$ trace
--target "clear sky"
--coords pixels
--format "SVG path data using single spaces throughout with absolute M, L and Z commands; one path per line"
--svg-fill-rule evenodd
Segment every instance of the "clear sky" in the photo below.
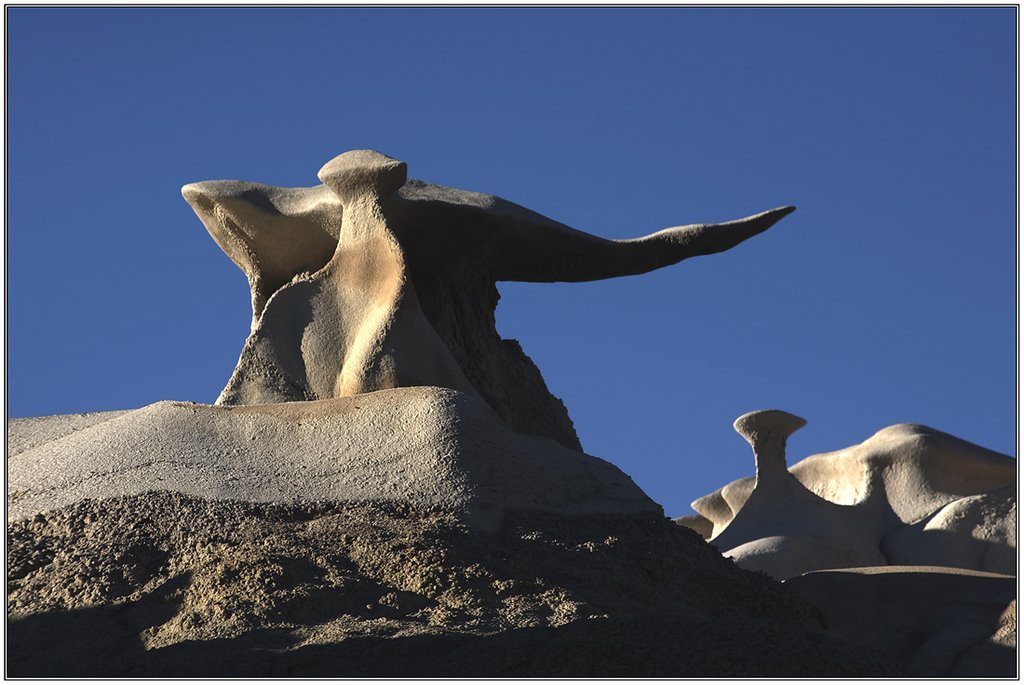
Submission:
M 633 237 L 673 225 L 728 220 L 789 203 L 799 208 L 776 227 L 727 253 L 694 259 L 652 274 L 587 284 L 500 284 L 499 331 L 518 340 L 568 407 L 586 451 L 617 464 L 672 515 L 687 514 L 691 500 L 754 469 L 749 448 L 730 426 L 738 415 L 761 407 L 785 409 L 809 420 L 790 440 L 789 461 L 851 445 L 896 422 L 922 423 L 1015 456 L 1016 9 L 867 9 L 395 9 L 104 9 L 7 9 L 7 396 L 9 417 L 131 408 L 166 399 L 212 402 L 227 380 L 247 334 L 251 312 L 245 278 L 212 241 L 178 191 L 188 181 L 239 178 L 286 186 L 312 186 L 320 165 L 346 149 L 372 148 L 408 162 L 410 177 L 498 195 L 582 230 L 613 238 Z

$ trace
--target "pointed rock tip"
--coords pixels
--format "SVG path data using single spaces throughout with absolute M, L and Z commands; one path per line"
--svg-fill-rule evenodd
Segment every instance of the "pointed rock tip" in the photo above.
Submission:
M 271 187 L 253 182 L 234 180 L 208 180 L 188 183 L 181 187 L 181 195 L 190 202 L 195 199 L 208 199 L 220 201 L 229 198 L 249 195 L 254 191 L 260 192 Z
M 756 218 L 771 219 L 773 223 L 778 221 L 792 213 L 796 210 L 796 207 L 791 205 L 787 205 L 768 210 L 753 216 Z
M 184 199 L 191 202 L 195 198 L 199 197 L 203 194 L 199 183 L 194 182 L 192 183 L 187 183 L 181 187 L 181 193 Z

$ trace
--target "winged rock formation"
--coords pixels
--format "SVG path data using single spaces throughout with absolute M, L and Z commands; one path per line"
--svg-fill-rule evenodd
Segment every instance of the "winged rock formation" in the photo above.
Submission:
M 407 179 L 406 164 L 372 150 L 346 152 L 327 163 L 317 174 L 323 184 L 310 188 L 282 188 L 241 181 L 210 181 L 186 185 L 181 191 L 217 243 L 246 275 L 252 292 L 253 324 L 234 373 L 216 403 L 223 405 L 256 404 L 333 398 L 398 387 L 426 385 L 451 388 L 482 399 L 515 431 L 550 437 L 569 449 L 581 449 L 564 404 L 549 392 L 539 371 L 515 341 L 502 340 L 495 330 L 494 312 L 498 299 L 496 281 L 589 281 L 648 272 L 694 256 L 722 252 L 765 230 L 794 209 L 788 206 L 729 223 L 680 226 L 632 240 L 608 240 L 578 231 L 500 198 Z
M 675 524 L 619 468 L 581 452 L 568 413 L 515 342 L 501 340 L 494 328 L 497 280 L 580 281 L 640 273 L 731 247 L 768 228 L 793 208 L 783 208 L 727 224 L 674 227 L 637 240 L 610 241 L 580 232 L 495 197 L 407 180 L 405 165 L 373 151 L 341 154 L 319 171 L 323 186 L 284 189 L 232 180 L 190 184 L 182 190 L 214 238 L 250 280 L 253 314 L 250 336 L 217 406 L 167 401 L 135 410 L 8 421 L 8 632 L 11 673 L 23 676 L 267 675 L 334 676 L 489 676 L 900 675 L 912 657 L 922 673 L 1009 673 L 1003 658 L 1013 639 L 1009 617 L 998 631 L 945 634 L 960 618 L 939 612 L 915 632 L 939 633 L 924 655 L 896 649 L 856 612 L 818 600 L 815 591 L 859 579 L 820 577 L 804 587 L 854 644 L 829 636 L 819 611 L 764 575 L 748 573 Z M 738 424 L 756 448 L 759 484 L 742 511 L 702 522 L 735 532 L 760 497 L 758 490 L 798 492 L 785 467 L 784 436 L 803 420 L 769 411 Z M 985 499 L 951 502 L 936 519 L 953 529 L 988 511 Z M 975 660 L 936 660 L 927 654 L 966 645 Z M 991 615 L 988 589 L 968 617 L 975 625 Z M 839 507 L 804 492 L 803 505 Z M 949 579 L 937 579 L 934 593 L 948 593 Z

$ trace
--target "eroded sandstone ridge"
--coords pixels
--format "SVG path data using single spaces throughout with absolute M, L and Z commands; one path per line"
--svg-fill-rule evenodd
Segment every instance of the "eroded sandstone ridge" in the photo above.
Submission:
M 571 228 L 500 198 L 407 179 L 406 164 L 372 150 L 346 152 L 327 163 L 317 174 L 323 185 L 307 188 L 282 188 L 242 181 L 209 181 L 187 185 L 181 190 L 219 246 L 246 273 L 252 293 L 253 324 L 234 373 L 216 403 L 223 405 L 256 404 L 335 398 L 397 387 L 438 385 L 482 398 L 513 430 L 552 438 L 568 448 L 581 449 L 564 404 L 549 392 L 538 369 L 514 340 L 502 340 L 495 330 L 496 281 L 589 281 L 648 272 L 691 257 L 722 252 L 765 230 L 794 209 L 786 206 L 733 222 L 674 227 L 635 240 L 607 240 Z
M 735 429 L 755 448 L 756 476 L 736 480 L 692 503 L 699 516 L 678 520 L 699 531 L 739 565 L 783 579 L 822 569 L 886 566 L 937 566 L 1007 574 L 1016 572 L 1016 460 L 923 425 L 903 424 L 887 427 L 858 445 L 827 454 L 813 455 L 786 469 L 785 447 L 788 436 L 807 422 L 779 409 L 747 413 L 736 420 Z
M 1008 676 L 1016 673 L 1016 460 L 924 426 L 908 424 L 889 426 L 860 444 L 835 452 L 810 456 L 787 470 L 785 451 L 787 438 L 807 422 L 780 410 L 762 410 L 739 416 L 733 427 L 753 446 L 757 475 L 735 481 L 693 502 L 697 514 L 676 521 L 700 532 L 739 567 L 771 574 L 824 612 L 829 635 L 886 652 L 906 665 L 910 673 L 920 676 Z

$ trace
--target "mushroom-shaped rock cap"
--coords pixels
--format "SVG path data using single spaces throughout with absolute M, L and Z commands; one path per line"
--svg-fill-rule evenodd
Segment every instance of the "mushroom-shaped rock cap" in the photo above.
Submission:
M 387 196 L 401 188 L 407 181 L 407 164 L 372 150 L 357 150 L 343 153 L 325 164 L 318 173 L 318 177 L 325 185 L 329 186 L 342 201 L 350 200 L 361 195 Z
M 786 438 L 807 423 L 805 419 L 781 410 L 761 410 L 750 412 L 741 416 L 734 421 L 734 429 L 752 445 L 757 438 L 764 438 L 772 435 Z

